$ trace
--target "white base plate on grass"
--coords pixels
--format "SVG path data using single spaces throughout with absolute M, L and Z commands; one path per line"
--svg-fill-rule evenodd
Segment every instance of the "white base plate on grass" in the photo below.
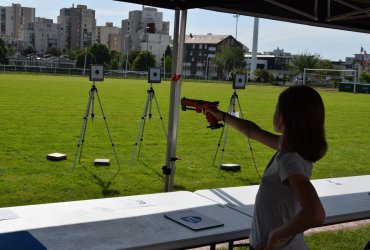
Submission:
M 95 159 L 94 164 L 94 166 L 110 166 L 110 160 L 108 159 Z
M 46 158 L 48 159 L 46 160 L 55 161 L 59 161 L 66 160 L 67 158 L 66 154 L 58 153 L 50 153 L 52 154 L 48 154 Z
M 227 171 L 231 171 L 235 172 L 240 171 L 240 164 L 228 163 L 224 164 L 221 164 L 221 169 Z

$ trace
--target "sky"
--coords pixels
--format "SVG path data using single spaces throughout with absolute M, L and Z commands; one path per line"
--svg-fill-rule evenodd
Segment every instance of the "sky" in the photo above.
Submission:
M 259 29 L 258 52 L 272 51 L 277 48 L 284 49 L 285 52 L 289 52 L 295 54 L 307 53 L 320 55 L 323 59 L 327 59 L 335 61 L 340 60 L 344 61 L 346 57 L 350 57 L 360 53 L 361 47 L 370 53 L 370 34 L 364 33 L 344 31 L 334 29 L 322 28 L 264 19 L 259 18 Z M 81 4 L 95 10 L 97 25 L 104 26 L 106 22 L 113 22 L 114 26 L 121 27 L 121 20 L 128 19 L 128 12 L 141 9 L 143 5 L 139 5 L 109 0 L 13 0 L 0 0 L 0 6 L 11 6 L 12 3 L 18 3 L 25 7 L 31 7 L 36 8 L 36 16 L 52 19 L 56 22 L 61 8 L 69 8 L 73 5 Z M 186 34 L 203 35 L 209 33 L 221 35 L 231 35 L 235 37 L 251 50 L 252 48 L 253 29 L 254 17 L 240 16 L 238 20 L 237 30 L 236 27 L 237 19 L 230 14 L 209 11 L 196 9 L 188 10 Z M 173 29 L 174 11 L 158 8 L 158 11 L 163 12 L 164 21 L 170 21 L 170 35 L 173 36 Z

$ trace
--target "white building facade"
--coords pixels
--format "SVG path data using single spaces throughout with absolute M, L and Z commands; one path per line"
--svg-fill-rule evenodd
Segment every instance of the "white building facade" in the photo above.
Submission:
M 6 6 L 4 7 L 0 6 L 0 37 L 5 41 L 11 46 L 17 49 L 21 43 L 22 39 L 23 31 L 25 27 L 28 22 L 33 22 L 35 19 L 35 8 L 23 7 L 19 4 L 12 4 L 12 6 Z
M 22 39 L 27 43 L 33 46 L 38 54 L 45 54 L 48 48 L 53 47 L 62 50 L 65 48 L 65 33 L 61 29 L 61 25 L 53 23 L 53 20 L 51 19 L 40 18 L 36 17 L 34 22 L 28 22 L 25 29 L 23 31 Z
M 143 7 L 143 9 L 129 12 L 129 18 L 122 21 L 122 25 L 121 46 L 124 55 L 129 51 L 134 50 L 148 51 L 155 55 L 158 66 L 163 55 L 166 49 L 170 44 L 169 27 L 169 22 L 163 21 L 163 12 L 158 12 L 156 8 L 147 7 Z

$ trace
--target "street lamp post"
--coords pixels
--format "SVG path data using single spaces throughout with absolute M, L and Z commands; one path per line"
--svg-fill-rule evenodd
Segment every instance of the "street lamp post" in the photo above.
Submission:
M 149 34 L 148 32 L 149 26 L 146 26 L 146 69 L 148 69 L 148 58 L 149 54 L 148 56 L 149 52 L 148 48 L 149 38 Z
M 236 29 L 235 38 L 237 41 L 238 31 L 238 20 L 240 15 L 236 14 L 232 16 L 235 18 L 236 18 Z
M 125 48 L 126 53 L 126 57 L 125 70 L 125 77 L 127 76 L 128 64 L 128 51 L 129 53 L 128 44 L 128 35 L 125 35 L 125 46 L 126 50 Z

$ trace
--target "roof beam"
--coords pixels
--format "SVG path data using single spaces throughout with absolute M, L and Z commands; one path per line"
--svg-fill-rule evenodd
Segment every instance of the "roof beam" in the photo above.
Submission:
M 356 10 L 351 12 L 343 13 L 345 14 L 337 15 L 332 17 L 328 17 L 327 20 L 329 22 L 348 19 L 358 19 L 358 14 L 368 14 L 369 11 L 370 13 L 370 6 L 369 8 Z M 364 16 L 367 17 L 369 16 Z
M 317 12 L 317 0 L 315 1 L 315 5 L 314 9 L 315 15 L 314 15 L 307 13 L 295 8 L 277 1 L 273 0 L 265 0 L 263 1 L 268 2 L 272 4 L 280 7 L 298 14 L 303 16 L 307 17 L 316 21 L 318 21 Z

